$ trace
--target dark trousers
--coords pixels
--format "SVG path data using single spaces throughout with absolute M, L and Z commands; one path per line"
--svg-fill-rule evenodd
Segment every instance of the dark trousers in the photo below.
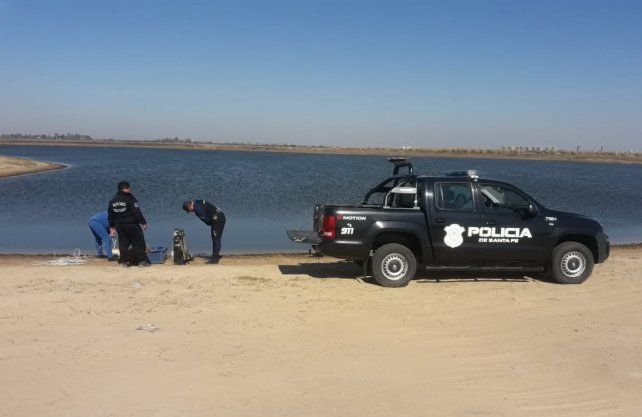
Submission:
M 119 223 L 116 226 L 118 237 L 119 248 L 121 255 L 126 254 L 130 245 L 131 245 L 133 249 L 138 262 L 149 262 L 146 253 L 146 245 L 143 231 L 139 224 Z
M 213 246 L 212 249 L 212 258 L 218 258 L 220 253 L 221 247 L 221 242 L 226 220 L 224 214 L 223 216 L 222 211 L 219 215 L 217 220 L 212 223 L 211 228 L 211 234 Z

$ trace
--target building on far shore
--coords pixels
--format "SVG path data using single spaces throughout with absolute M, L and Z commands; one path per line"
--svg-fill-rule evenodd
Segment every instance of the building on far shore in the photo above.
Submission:
M 503 146 L 501 150 L 508 152 L 516 152 L 520 153 L 529 152 L 535 152 L 554 153 L 558 151 L 558 148 L 554 146 L 524 146 L 510 145 L 508 146 Z

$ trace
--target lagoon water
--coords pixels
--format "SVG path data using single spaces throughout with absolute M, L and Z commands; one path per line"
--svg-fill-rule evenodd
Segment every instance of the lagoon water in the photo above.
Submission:
M 69 169 L 0 179 L 0 253 L 70 253 L 75 247 L 91 253 L 94 243 L 86 222 L 94 213 L 105 209 L 115 190 L 117 182 L 124 179 L 130 181 L 150 226 L 146 234 L 149 246 L 170 246 L 172 229 L 180 227 L 186 230 L 192 252 L 207 252 L 210 248 L 208 228 L 193 215 L 181 211 L 181 201 L 191 198 L 207 199 L 223 209 L 228 218 L 223 241 L 223 253 L 291 251 L 308 249 L 290 242 L 285 233 L 286 228 L 311 228 L 312 209 L 315 203 L 358 203 L 369 188 L 390 174 L 392 166 L 380 156 L 319 155 L 150 149 L 15 146 L 0 146 L 0 154 L 25 157 L 68 164 Z M 614 243 L 642 242 L 642 165 L 451 158 L 412 158 L 417 174 L 476 168 L 484 176 L 508 181 L 525 190 L 547 207 L 586 214 L 600 219 Z

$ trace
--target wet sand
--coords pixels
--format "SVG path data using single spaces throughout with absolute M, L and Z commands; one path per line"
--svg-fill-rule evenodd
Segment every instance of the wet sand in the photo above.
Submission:
M 0 415 L 5 416 L 298 416 L 642 416 L 642 248 L 620 246 L 583 286 L 564 286 L 522 275 L 425 274 L 403 289 L 388 289 L 354 279 L 360 272 L 354 265 L 328 258 L 286 255 L 223 258 L 221 265 L 204 265 L 200 259 L 187 266 L 164 265 L 126 269 L 96 258 L 80 266 L 42 266 L 51 256 L 0 256 Z

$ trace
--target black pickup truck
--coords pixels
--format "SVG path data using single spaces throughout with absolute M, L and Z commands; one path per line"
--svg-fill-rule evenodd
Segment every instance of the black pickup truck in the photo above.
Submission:
M 321 254 L 339 258 L 357 261 L 363 265 L 365 274 L 369 270 L 380 285 L 390 287 L 404 287 L 415 275 L 418 265 L 431 270 L 481 270 L 539 272 L 552 276 L 557 282 L 565 284 L 579 284 L 586 280 L 592 272 L 594 263 L 604 262 L 609 257 L 609 239 L 598 221 L 587 216 L 548 209 L 521 190 L 505 182 L 480 178 L 475 171 L 452 172 L 441 176 L 420 176 L 414 174 L 412 164 L 404 158 L 387 158 L 394 164 L 393 175 L 368 191 L 361 205 L 343 206 L 317 204 L 314 210 L 313 231 L 289 230 L 288 235 L 293 241 L 310 245 Z

